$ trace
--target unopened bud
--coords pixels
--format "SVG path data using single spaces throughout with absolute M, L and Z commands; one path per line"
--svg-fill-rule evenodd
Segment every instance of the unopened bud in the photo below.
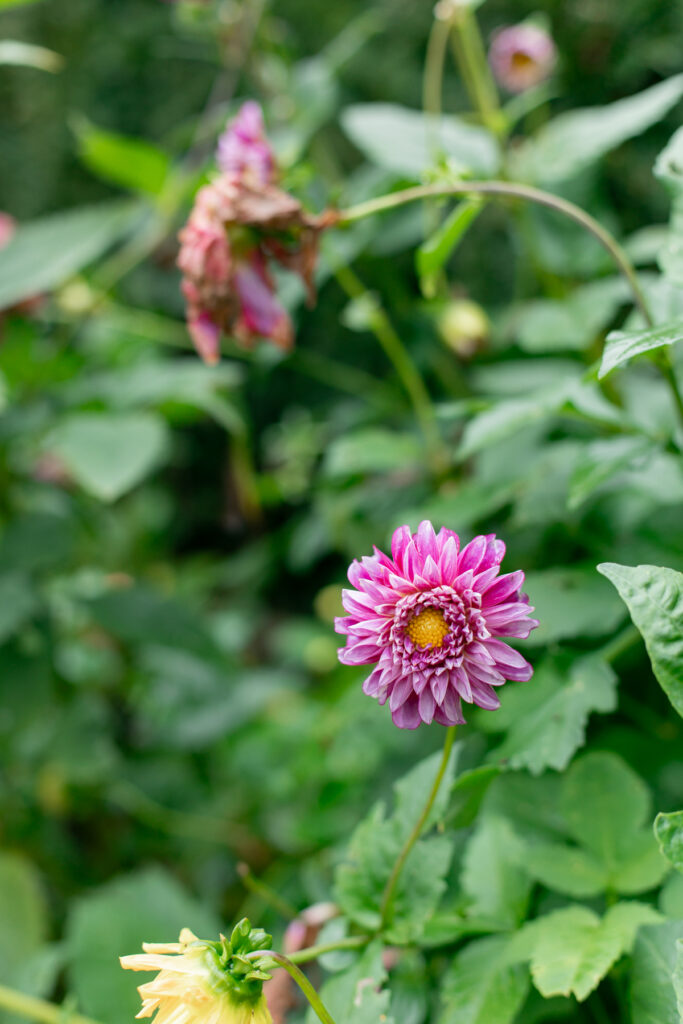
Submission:
M 486 346 L 490 333 L 490 322 L 484 310 L 476 303 L 470 300 L 458 299 L 448 303 L 438 319 L 438 330 L 443 341 L 456 355 L 465 360 L 471 358 Z

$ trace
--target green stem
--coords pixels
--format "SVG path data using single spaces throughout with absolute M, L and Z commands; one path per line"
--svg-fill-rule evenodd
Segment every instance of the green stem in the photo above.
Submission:
M 246 863 L 240 862 L 237 866 L 237 872 L 245 888 L 258 897 L 267 905 L 271 906 L 286 918 L 295 918 L 299 915 L 297 909 L 282 897 L 266 883 L 254 876 Z
M 98 1024 L 93 1019 L 76 1013 L 69 1013 L 68 1009 L 45 1000 L 30 996 L 8 987 L 0 986 L 0 1007 L 9 1011 L 30 1019 L 48 1024 Z
M 431 400 L 425 383 L 383 308 L 377 304 L 370 315 L 369 325 L 396 371 L 411 401 L 418 422 L 430 454 L 430 459 L 434 469 L 440 469 L 442 465 L 441 441 Z M 336 268 L 335 275 L 339 283 L 350 298 L 360 300 L 366 293 L 365 287 L 352 270 L 347 266 Z
M 272 951 L 258 951 L 253 954 L 246 954 L 250 959 L 256 956 L 261 960 L 268 956 L 276 965 L 284 968 L 298 985 L 322 1024 L 335 1024 L 334 1020 L 324 1005 L 317 992 L 304 973 L 288 957 L 281 953 Z
M 380 908 L 380 931 L 386 924 L 397 884 L 406 861 L 410 853 L 420 836 L 438 794 L 448 763 L 455 739 L 456 725 L 447 728 L 441 763 L 424 807 L 415 825 L 407 839 L 395 862 L 385 888 Z
M 370 940 L 370 936 L 353 936 L 333 941 L 328 943 L 310 947 L 290 954 L 289 958 L 292 963 L 299 963 L 311 961 L 327 953 L 342 950 L 355 950 L 367 945 Z
M 614 661 L 633 645 L 641 639 L 641 635 L 635 626 L 629 625 L 609 643 L 600 649 L 599 653 L 604 660 L 610 662 Z
M 423 109 L 428 114 L 438 117 L 442 111 L 442 86 L 446 52 L 454 14 L 446 18 L 435 16 L 429 36 L 426 55 L 423 82 Z
M 596 238 L 609 253 L 630 285 L 636 305 L 649 326 L 653 326 L 654 322 L 634 269 L 622 247 L 602 225 L 579 207 L 565 199 L 532 186 L 495 180 L 491 181 L 467 181 L 417 186 L 366 201 L 339 213 L 337 222 L 343 225 L 386 210 L 392 209 L 411 202 L 448 195 L 482 195 L 501 196 L 530 201 L 554 210 L 579 224 Z
M 506 125 L 501 114 L 497 90 L 489 68 L 483 44 L 476 19 L 468 5 L 456 5 L 453 26 L 460 45 L 456 45 L 456 55 L 460 62 L 464 77 L 471 83 L 472 97 L 484 125 L 496 136 L 500 137 Z

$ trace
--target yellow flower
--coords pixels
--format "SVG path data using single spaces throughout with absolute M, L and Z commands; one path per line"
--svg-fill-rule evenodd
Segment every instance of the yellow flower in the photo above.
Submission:
M 254 963 L 244 960 L 237 952 L 233 958 L 231 944 L 223 936 L 220 943 L 200 941 L 188 928 L 181 930 L 178 943 L 158 944 L 143 943 L 144 953 L 120 957 L 122 968 L 140 971 L 159 971 L 156 977 L 138 988 L 143 1003 L 137 1018 L 151 1017 L 158 1010 L 154 1024 L 272 1024 L 272 1019 L 262 992 L 262 980 L 265 976 Z

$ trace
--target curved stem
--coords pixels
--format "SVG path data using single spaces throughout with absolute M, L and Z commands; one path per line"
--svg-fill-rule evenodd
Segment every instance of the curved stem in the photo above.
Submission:
M 303 972 L 288 957 L 281 953 L 272 951 L 258 951 L 253 954 L 247 954 L 249 958 L 258 957 L 259 961 L 263 960 L 267 957 L 277 965 L 284 968 L 298 985 L 322 1024 L 335 1024 L 334 1020 L 320 998 L 316 990 Z
M 299 963 L 311 961 L 329 952 L 360 949 L 370 941 L 370 936 L 352 936 L 327 943 L 314 946 L 289 954 L 289 958 L 292 963 Z
M 31 996 L 5 986 L 0 986 L 0 1007 L 14 1013 L 33 1020 L 43 1022 L 43 1024 L 98 1024 L 93 1019 L 74 1013 L 70 1013 L 67 1007 L 57 1005 L 48 1001 Z
M 396 887 L 407 858 L 420 836 L 436 798 L 447 767 L 455 738 L 457 726 L 452 726 L 447 729 L 441 762 L 435 779 L 424 807 L 415 825 L 407 839 L 395 862 L 385 888 L 380 908 L 380 931 L 386 924 Z
M 452 15 L 448 18 L 435 17 L 430 32 L 427 47 L 423 80 L 423 109 L 427 114 L 438 116 L 442 113 L 442 87 L 444 67 L 448 41 L 452 23 Z
M 595 237 L 609 253 L 630 285 L 635 303 L 648 325 L 653 326 L 654 322 L 634 269 L 622 247 L 602 225 L 578 206 L 560 197 L 531 186 L 501 181 L 462 181 L 453 183 L 417 186 L 361 203 L 339 213 L 337 222 L 341 224 L 350 223 L 368 216 L 415 201 L 435 197 L 474 194 L 501 196 L 530 201 L 554 210 L 579 224 Z

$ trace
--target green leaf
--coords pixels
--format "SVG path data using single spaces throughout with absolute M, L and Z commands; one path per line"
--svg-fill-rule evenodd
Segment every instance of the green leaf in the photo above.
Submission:
M 348 968 L 337 973 L 324 984 L 320 991 L 320 997 L 333 1019 L 339 1023 L 352 1020 L 354 1024 L 393 1024 L 393 1019 L 388 1014 L 390 993 L 384 986 L 387 974 L 382 961 L 382 944 L 378 940 L 369 945 L 359 958 Z M 318 1024 L 318 1017 L 310 1007 L 306 1017 L 306 1024 Z
M 351 838 L 346 860 L 339 866 L 336 875 L 337 900 L 346 914 L 364 928 L 371 930 L 379 928 L 381 901 L 393 866 L 419 816 L 435 778 L 441 755 L 437 753 L 419 764 L 395 785 L 396 803 L 394 814 L 387 819 L 383 803 L 377 804 L 366 819 L 357 827 Z M 439 836 L 419 840 L 405 862 L 398 882 L 388 922 L 387 939 L 398 944 L 413 942 L 418 938 L 426 922 L 433 913 L 445 888 L 445 877 L 452 855 L 452 843 L 447 837 Z M 458 747 L 452 753 L 434 808 L 425 826 L 426 830 L 443 816 L 447 808 L 449 787 L 453 777 Z
M 588 656 L 575 662 L 571 667 L 568 680 L 563 683 L 558 673 L 547 667 L 538 673 L 528 682 L 503 695 L 503 712 L 512 715 L 512 723 L 502 744 L 491 753 L 490 757 L 497 762 L 502 762 L 512 769 L 526 768 L 535 776 L 548 768 L 563 771 L 579 748 L 584 744 L 587 721 L 592 711 L 606 713 L 615 709 L 617 679 L 611 668 L 597 656 Z M 494 717 L 491 725 L 497 725 Z
M 461 884 L 464 895 L 469 899 L 468 916 L 490 920 L 492 928 L 512 929 L 524 919 L 531 887 L 531 882 L 526 872 L 519 866 L 521 861 L 521 844 L 508 821 L 498 816 L 488 815 L 480 819 L 464 853 Z
M 4 642 L 30 620 L 38 608 L 38 599 L 26 574 L 17 570 L 0 574 L 0 644 Z
M 655 124 L 676 104 L 683 94 L 683 74 L 674 76 L 632 96 L 604 106 L 574 110 L 556 117 L 537 133 L 535 137 L 524 146 L 518 158 L 524 168 L 537 179 L 547 183 L 566 181 L 594 163 L 611 150 Z
M 601 380 L 616 368 L 626 363 L 635 357 L 654 350 L 676 344 L 683 340 L 683 322 L 675 322 L 641 330 L 629 331 L 612 331 L 607 338 L 598 375 Z
M 608 874 L 604 866 L 589 851 L 559 843 L 530 841 L 524 845 L 521 861 L 528 874 L 551 890 L 570 896 L 580 898 L 594 897 L 605 891 L 608 885 Z
M 621 955 L 631 951 L 639 927 L 661 920 L 661 916 L 649 905 L 626 901 L 612 906 L 602 920 L 586 907 L 572 906 L 560 909 L 530 923 L 522 932 L 524 941 L 531 943 L 531 971 L 534 984 L 545 998 L 557 995 L 574 995 L 580 1002 L 587 998 Z
M 47 446 L 62 459 L 79 484 L 92 495 L 103 501 L 112 502 L 133 488 L 159 464 L 167 449 L 167 430 L 164 420 L 159 416 L 147 412 L 123 414 L 95 413 L 77 413 L 62 421 L 51 434 Z
M 683 128 L 680 128 L 673 136 L 665 148 L 658 156 L 654 169 L 655 176 L 665 184 L 672 198 L 672 207 L 669 231 L 666 240 L 659 253 L 658 260 L 662 272 L 677 286 L 683 286 Z
M 107 1024 L 121 1024 L 122 1020 L 134 1018 L 140 1007 L 140 1000 L 135 987 L 140 984 L 140 976 L 119 967 L 118 956 L 139 952 L 143 941 L 175 942 L 182 927 L 188 927 L 201 938 L 217 939 L 223 929 L 219 920 L 185 891 L 174 878 L 162 868 L 145 869 L 112 881 L 83 897 L 73 905 L 67 923 L 67 948 L 70 981 L 83 1012 Z
M 371 103 L 348 106 L 342 113 L 342 125 L 346 133 L 371 163 L 399 174 L 418 179 L 443 156 L 452 158 L 460 169 L 466 169 L 487 176 L 495 173 L 499 159 L 495 140 L 487 130 L 469 124 L 454 116 L 430 117 L 418 111 L 392 104 Z
M 11 985 L 15 984 L 19 973 L 26 961 L 38 954 L 46 939 L 48 923 L 47 905 L 38 874 L 30 861 L 14 853 L 0 852 L 0 918 L 2 925 L 0 932 L 0 982 Z
M 512 1024 L 528 993 L 530 986 L 528 969 L 520 964 L 509 964 L 506 960 L 509 943 L 508 937 L 495 936 L 472 941 L 457 954 L 444 978 L 442 993 L 442 1009 L 437 1019 L 437 1024 L 499 1024 Z
M 37 0 L 0 0 L 0 10 L 11 7 L 27 5 L 28 4 L 37 2 Z
M 478 811 L 491 783 L 498 777 L 500 770 L 497 765 L 485 765 L 465 771 L 459 775 L 451 789 L 446 819 L 446 823 L 449 827 L 457 829 L 469 826 L 476 818 Z
M 423 294 L 428 298 L 432 298 L 436 293 L 437 278 L 446 261 L 457 246 L 483 206 L 480 197 L 461 201 L 431 236 L 421 245 L 416 254 L 416 267 Z
M 540 622 L 539 627 L 532 632 L 526 643 L 541 647 L 555 641 L 584 636 L 600 636 L 612 632 L 624 618 L 623 609 L 615 596 L 592 568 L 555 568 L 527 573 L 524 590 L 528 593 L 531 605 L 535 607 L 535 616 Z
M 676 998 L 678 1012 L 682 1021 L 683 1019 L 683 940 L 679 938 L 676 942 L 676 956 L 673 977 L 673 985 Z
M 61 55 L 49 49 L 15 40 L 0 40 L 0 65 L 10 65 L 31 67 L 36 69 L 54 73 L 60 71 L 64 65 L 64 60 Z
M 9 244 L 0 251 L 0 308 L 5 308 L 54 288 L 98 258 L 129 231 L 140 210 L 138 205 L 129 201 L 115 201 L 50 215 L 44 218 L 21 225 Z
M 660 813 L 655 817 L 654 828 L 655 836 L 662 853 L 677 870 L 683 872 L 683 810 L 669 813 Z
M 336 439 L 328 447 L 324 467 L 325 474 L 329 477 L 340 477 L 358 474 L 388 472 L 419 464 L 421 459 L 421 445 L 418 438 L 412 434 L 402 434 L 382 428 L 375 428 L 356 432 Z
M 480 451 L 496 444 L 522 428 L 547 419 L 559 412 L 572 390 L 575 382 L 562 382 L 559 386 L 544 389 L 528 397 L 504 400 L 471 418 L 466 425 L 458 452 L 458 457 L 463 460 Z
M 683 574 L 669 568 L 647 565 L 633 567 L 620 565 L 616 563 L 603 563 L 597 566 L 599 572 L 612 582 L 627 606 L 633 622 L 642 634 L 655 676 L 679 714 L 683 716 Z
M 648 439 L 639 437 L 617 437 L 604 440 L 596 441 L 586 445 L 570 480 L 568 503 L 569 509 L 576 509 L 605 484 L 613 482 L 624 471 L 636 464 L 644 464 L 655 451 L 655 447 Z
M 75 540 L 75 532 L 73 520 L 65 515 L 37 511 L 30 513 L 24 512 L 8 524 L 0 540 L 0 564 L 8 570 L 38 571 L 53 567 L 67 560 L 72 553 Z
M 133 645 L 147 644 L 162 647 L 176 648 L 188 654 L 192 653 L 209 658 L 218 653 L 201 617 L 190 607 L 176 598 L 165 596 L 148 587 L 140 585 L 112 591 L 91 599 L 88 604 L 91 615 L 100 626 L 124 642 Z
M 131 190 L 156 196 L 160 194 L 168 177 L 171 165 L 170 157 L 157 147 L 145 140 L 108 132 L 93 125 L 86 119 L 78 117 L 74 122 L 74 128 L 78 142 L 80 158 L 87 167 L 104 180 Z
M 630 298 L 630 290 L 622 278 L 609 277 L 590 282 L 574 289 L 568 297 L 563 299 L 537 299 L 525 303 L 514 312 L 513 326 L 515 339 L 520 347 L 526 351 L 535 353 L 554 352 L 561 350 L 583 350 L 589 347 L 604 327 L 608 326 L 621 305 Z
M 630 996 L 633 1024 L 680 1024 L 681 1017 L 674 985 L 674 975 L 677 969 L 678 941 L 683 939 L 683 919 L 644 927 L 639 933 L 634 946 Z

